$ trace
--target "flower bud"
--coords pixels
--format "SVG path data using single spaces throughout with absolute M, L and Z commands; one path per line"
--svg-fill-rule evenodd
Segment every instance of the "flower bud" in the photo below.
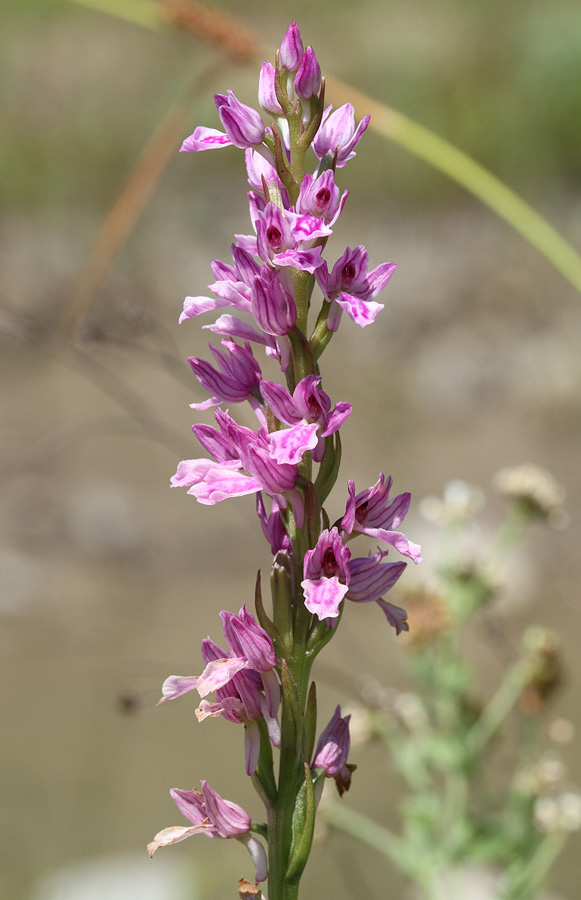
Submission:
M 297 95 L 304 100 L 309 100 L 318 95 L 321 85 L 321 69 L 312 47 L 308 46 L 303 56 L 294 81 L 294 88 Z
M 297 23 L 294 20 L 289 26 L 280 47 L 280 58 L 281 66 L 288 71 L 296 71 L 303 55 L 304 49 Z
M 341 707 L 337 706 L 332 718 L 320 736 L 317 746 L 315 757 L 313 763 L 314 768 L 323 768 L 327 777 L 333 777 L 339 773 L 347 761 L 350 745 L 349 724 L 350 716 L 341 717 Z

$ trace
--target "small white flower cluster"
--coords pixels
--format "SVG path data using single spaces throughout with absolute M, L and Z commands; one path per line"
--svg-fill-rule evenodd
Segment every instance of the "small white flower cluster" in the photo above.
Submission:
M 581 827 L 581 795 L 575 791 L 566 791 L 556 796 L 543 795 L 537 798 L 534 807 L 534 818 L 535 824 L 541 831 L 548 832 L 558 831 L 569 832 L 578 831 Z
M 442 498 L 434 496 L 427 496 L 421 501 L 420 510 L 423 516 L 429 521 L 438 525 L 460 525 L 475 517 L 485 505 L 485 497 L 481 490 L 461 480 L 452 480 L 445 486 Z
M 533 513 L 546 519 L 550 525 L 556 528 L 563 528 L 567 523 L 567 518 L 563 506 L 565 499 L 565 490 L 548 471 L 541 467 L 532 463 L 500 470 L 493 479 L 493 485 L 497 492 L 507 498 L 528 504 Z

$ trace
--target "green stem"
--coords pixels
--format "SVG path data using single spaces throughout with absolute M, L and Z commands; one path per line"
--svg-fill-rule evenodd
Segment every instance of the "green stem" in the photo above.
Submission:
M 377 850 L 389 859 L 398 869 L 415 878 L 417 873 L 410 867 L 409 850 L 406 841 L 383 826 L 375 822 L 364 815 L 346 807 L 342 804 L 333 802 L 321 808 L 319 814 L 329 827 L 339 830 Z
M 297 310 L 297 319 L 296 326 L 306 336 L 309 310 L 309 297 L 310 293 L 309 288 L 315 278 L 308 273 L 292 269 L 292 277 L 294 289 L 294 299 Z M 309 346 L 307 355 L 311 355 Z
M 521 695 L 523 689 L 531 675 L 531 665 L 530 660 L 526 659 L 518 662 L 509 670 L 497 691 L 492 697 L 467 736 L 467 746 L 472 753 L 476 755 L 480 754 L 488 742 L 496 732 Z
M 541 888 L 550 869 L 562 850 L 568 836 L 566 832 L 560 831 L 553 831 L 546 835 L 524 869 L 515 877 L 509 883 L 503 895 L 503 900 L 522 900 L 526 897 L 535 897 Z
M 523 537 L 531 520 L 530 512 L 518 503 L 514 503 L 496 536 L 490 552 L 487 567 L 490 572 L 496 572 L 510 551 L 515 547 Z

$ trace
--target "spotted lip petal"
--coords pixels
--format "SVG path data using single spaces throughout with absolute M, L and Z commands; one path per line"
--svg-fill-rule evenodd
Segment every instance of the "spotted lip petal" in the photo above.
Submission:
M 305 607 L 322 621 L 329 618 L 336 618 L 340 612 L 340 605 L 348 590 L 348 586 L 340 582 L 337 576 L 329 578 L 321 578 L 316 580 L 306 579 L 301 582 L 305 599 Z

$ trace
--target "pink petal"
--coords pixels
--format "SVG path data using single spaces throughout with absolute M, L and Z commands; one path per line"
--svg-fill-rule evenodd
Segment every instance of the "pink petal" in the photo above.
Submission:
M 186 827 L 174 826 L 166 828 L 161 831 L 155 836 L 153 841 L 148 844 L 147 849 L 149 855 L 151 858 L 158 848 L 175 844 L 193 835 L 203 833 L 211 833 L 215 830 L 213 825 L 209 823 Z
M 215 323 L 206 325 L 202 327 L 215 333 L 227 335 L 233 337 L 238 337 L 244 340 L 252 341 L 264 345 L 269 343 L 269 339 L 262 333 L 258 331 L 252 326 L 234 316 L 227 314 L 223 314 L 217 319 Z
M 226 685 L 233 678 L 235 674 L 243 669 L 248 667 L 247 659 L 238 657 L 236 658 L 227 658 L 210 661 L 197 681 L 197 689 L 200 697 L 204 697 L 208 694 Z
M 168 700 L 174 699 L 196 688 L 198 680 L 197 676 L 179 676 L 176 675 L 167 677 L 162 686 L 162 697 L 157 705 Z
M 266 852 L 260 841 L 253 835 L 249 833 L 236 839 L 245 846 L 250 854 L 253 863 L 255 867 L 255 880 L 257 883 L 265 881 L 268 876 L 268 868 Z
M 189 318 L 195 317 L 205 312 L 222 308 L 229 305 L 229 303 L 221 299 L 210 298 L 202 296 L 193 297 L 187 296 L 184 301 L 183 310 L 179 318 L 179 324 Z
M 377 315 L 385 306 L 374 301 L 364 301 L 353 295 L 342 292 L 334 300 L 347 314 L 354 322 L 362 327 L 372 323 Z
M 335 407 L 328 416 L 327 425 L 321 436 L 324 438 L 329 436 L 336 432 L 346 420 L 349 416 L 352 410 L 351 404 L 342 401 L 337 403 Z
M 328 236 L 332 234 L 332 229 L 326 225 L 322 219 L 316 216 L 309 214 L 302 215 L 290 212 L 286 212 L 286 218 L 290 221 L 293 237 L 298 241 L 312 241 L 318 238 Z
M 420 545 L 414 543 L 408 540 L 404 534 L 399 532 L 377 528 L 366 528 L 365 533 L 394 547 L 401 554 L 408 557 L 416 564 L 422 561 Z
M 219 717 L 229 713 L 237 713 L 241 722 L 244 710 L 244 706 L 241 700 L 235 697 L 224 697 L 221 701 L 211 702 L 203 699 L 195 711 L 196 717 L 199 723 L 209 717 Z
M 403 631 L 409 631 L 409 626 L 407 620 L 407 615 L 406 610 L 389 603 L 381 599 L 376 601 L 386 616 L 390 625 L 395 628 L 397 636 Z
M 181 147 L 180 152 L 192 152 L 218 148 L 232 145 L 232 142 L 226 134 L 215 129 L 199 126 L 194 131 L 192 135 L 185 139 Z

